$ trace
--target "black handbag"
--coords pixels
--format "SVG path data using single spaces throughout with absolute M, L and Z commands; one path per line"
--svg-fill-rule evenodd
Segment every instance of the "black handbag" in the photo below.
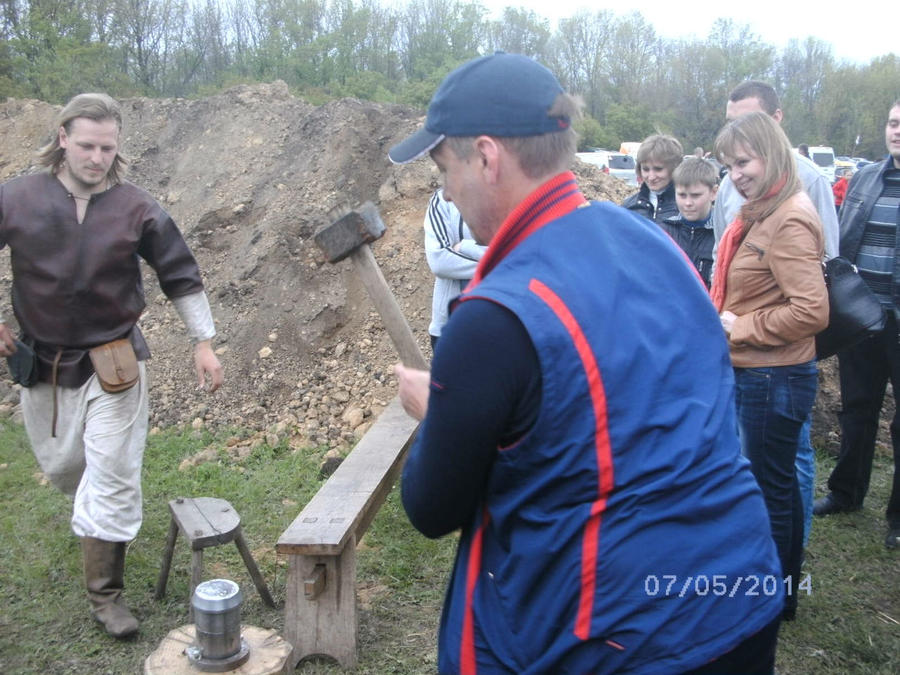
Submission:
M 823 359 L 857 343 L 869 336 L 882 330 L 885 324 L 885 313 L 881 304 L 858 273 L 856 266 L 844 257 L 836 257 L 823 264 L 826 285 L 828 290 L 830 315 L 828 327 L 816 336 L 816 350 L 818 359 Z
M 17 339 L 15 340 L 16 352 L 7 357 L 7 364 L 14 383 L 17 383 L 24 387 L 31 387 L 37 382 L 38 374 L 37 358 L 33 349 L 21 341 Z

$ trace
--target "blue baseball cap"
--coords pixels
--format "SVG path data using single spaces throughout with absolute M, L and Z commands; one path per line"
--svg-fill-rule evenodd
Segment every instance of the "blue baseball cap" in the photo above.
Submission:
M 500 137 L 526 137 L 567 130 L 572 122 L 567 116 L 550 117 L 548 112 L 563 89 L 557 79 L 549 69 L 524 55 L 498 52 L 492 55 L 471 60 L 451 72 L 443 81 L 430 102 L 424 127 L 390 149 L 388 154 L 391 161 L 397 164 L 405 164 L 422 156 L 434 148 L 447 137 L 486 135 Z

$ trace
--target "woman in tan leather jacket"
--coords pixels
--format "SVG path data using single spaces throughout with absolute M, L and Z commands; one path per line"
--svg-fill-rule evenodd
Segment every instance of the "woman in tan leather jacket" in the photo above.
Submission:
M 727 124 L 716 139 L 715 156 L 726 166 L 736 187 L 747 200 L 720 240 L 711 294 L 728 337 L 736 387 L 736 403 L 741 444 L 764 495 L 783 570 L 783 585 L 787 596 L 784 618 L 794 618 L 802 552 L 802 508 L 794 467 L 800 428 L 811 410 L 816 392 L 815 335 L 828 324 L 828 299 L 821 264 L 825 248 L 822 227 L 814 206 L 799 184 L 789 141 L 778 123 L 764 113 L 750 113 Z

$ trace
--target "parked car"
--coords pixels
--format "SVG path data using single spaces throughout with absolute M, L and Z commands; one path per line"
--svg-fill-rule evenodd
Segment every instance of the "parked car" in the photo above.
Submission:
M 837 156 L 834 161 L 835 171 L 835 179 L 846 173 L 841 169 L 848 169 L 855 170 L 856 166 L 856 162 L 851 159 L 851 158 L 843 156 Z
M 833 148 L 826 146 L 809 146 L 809 153 L 810 159 L 818 166 L 820 171 L 826 178 L 832 185 L 835 180 L 835 157 Z
M 599 167 L 605 173 L 624 181 L 631 186 L 637 186 L 637 179 L 635 171 L 636 166 L 634 157 L 623 153 L 619 153 L 604 151 L 596 151 L 594 152 L 580 152 L 575 155 L 580 159 L 585 162 Z

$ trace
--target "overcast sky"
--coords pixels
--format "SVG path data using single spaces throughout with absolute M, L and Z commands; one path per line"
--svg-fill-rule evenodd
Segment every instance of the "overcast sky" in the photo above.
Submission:
M 608 8 L 621 15 L 637 9 L 654 27 L 658 35 L 668 38 L 706 38 L 713 21 L 718 18 L 730 18 L 740 25 L 747 24 L 765 42 L 782 49 L 792 37 L 802 40 L 810 35 L 831 44 L 835 59 L 867 64 L 874 57 L 893 52 L 900 55 L 897 39 L 896 15 L 887 9 L 892 5 L 891 0 L 877 3 L 873 0 L 860 0 L 856 2 L 809 3 L 792 0 L 757 0 L 738 2 L 699 0 L 646 0 L 636 3 L 625 0 L 495 0 L 479 0 L 497 13 L 505 6 L 523 7 L 551 20 L 551 27 L 555 27 L 555 19 L 573 16 L 580 7 L 593 12 Z

